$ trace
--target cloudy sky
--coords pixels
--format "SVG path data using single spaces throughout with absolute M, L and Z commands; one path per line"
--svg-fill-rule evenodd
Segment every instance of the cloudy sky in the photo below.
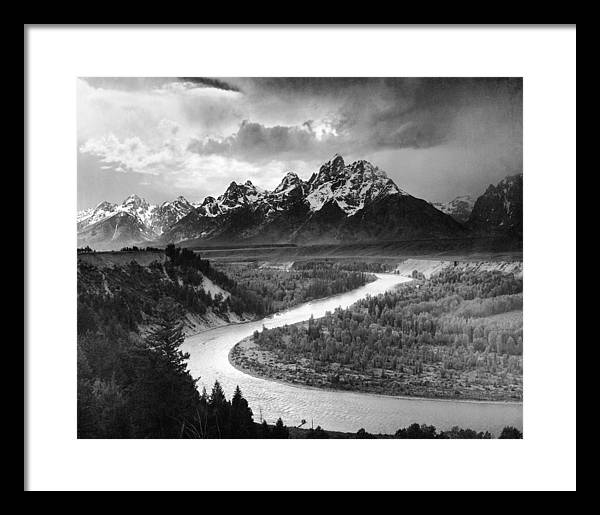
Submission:
M 446 201 L 463 194 L 479 195 L 488 184 L 497 182 L 506 175 L 522 171 L 522 79 L 332 78 L 180 78 L 83 78 L 78 80 L 78 209 L 90 208 L 103 200 L 119 202 L 133 192 L 156 204 L 183 195 L 191 201 L 200 201 L 208 195 L 219 196 L 231 181 L 244 182 L 249 179 L 259 187 L 273 189 L 286 171 L 293 170 L 306 179 L 337 152 L 348 162 L 365 158 L 387 172 L 401 188 L 418 197 L 433 201 Z

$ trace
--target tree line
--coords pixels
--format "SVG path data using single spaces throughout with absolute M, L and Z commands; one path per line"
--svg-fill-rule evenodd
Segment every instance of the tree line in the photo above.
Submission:
M 220 263 L 216 265 L 230 277 L 237 288 L 243 289 L 246 293 L 246 301 L 251 309 L 260 316 L 263 316 L 290 308 L 301 303 L 341 293 L 355 289 L 375 279 L 373 275 L 360 271 L 348 271 L 334 266 L 330 263 L 316 262 L 306 262 L 299 269 L 281 270 L 263 267 L 254 261 L 249 263 Z M 235 292 L 235 288 L 229 291 Z
M 299 261 L 294 262 L 292 267 L 297 270 L 311 270 L 316 267 L 347 271 L 371 273 L 390 273 L 395 269 L 394 265 L 387 263 L 360 261 L 323 259 L 321 260 Z

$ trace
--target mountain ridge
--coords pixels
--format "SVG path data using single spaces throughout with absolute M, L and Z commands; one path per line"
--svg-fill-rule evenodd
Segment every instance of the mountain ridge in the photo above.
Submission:
M 489 185 L 485 192 L 476 200 L 473 209 L 465 226 L 471 231 L 477 234 L 493 233 L 507 235 L 522 239 L 523 231 L 523 173 L 517 173 L 506 177 L 495 185 Z
M 163 244 L 196 241 L 210 243 L 287 243 L 306 244 L 310 243 L 369 242 L 416 238 L 455 238 L 485 231 L 486 217 L 472 218 L 471 206 L 478 203 L 468 196 L 458 197 L 445 206 L 414 197 L 402 189 L 382 170 L 363 159 L 346 164 L 341 155 L 336 154 L 305 181 L 292 171 L 287 171 L 273 191 L 259 188 L 249 180 L 242 183 L 233 181 L 219 197 L 208 196 L 200 203 L 192 204 L 183 197 L 154 206 L 135 194 L 128 197 L 120 205 L 102 201 L 94 208 L 79 212 L 77 216 L 78 246 L 89 245 L 95 248 L 112 249 L 131 244 Z M 503 230 L 496 218 L 502 218 L 498 205 L 493 208 L 494 231 Z M 479 210 L 491 205 L 489 201 L 481 201 Z M 512 198 L 506 205 L 513 205 L 517 198 Z M 504 191 L 501 181 L 497 187 Z

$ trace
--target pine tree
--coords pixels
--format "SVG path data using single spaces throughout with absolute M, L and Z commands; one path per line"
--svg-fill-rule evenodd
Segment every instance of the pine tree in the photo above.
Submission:
M 200 399 L 196 387 L 196 379 L 192 378 L 187 369 L 186 360 L 189 356 L 178 349 L 184 339 L 180 310 L 178 306 L 171 298 L 164 298 L 158 303 L 156 326 L 146 339 L 145 346 L 137 348 L 130 354 L 128 367 L 135 373 L 132 384 L 129 389 L 129 411 L 131 415 L 133 430 L 136 437 L 150 437 L 173 438 L 197 435 L 198 412 Z
M 523 435 L 521 431 L 520 431 L 516 428 L 512 426 L 508 426 L 504 427 L 499 437 L 499 439 L 522 439 Z
M 249 408 L 248 403 L 244 398 L 238 385 L 236 388 L 231 403 L 231 416 L 230 420 L 231 436 L 235 437 L 248 438 L 254 437 L 256 433 L 252 410 Z
M 281 418 L 278 418 L 278 419 L 272 432 L 272 436 L 270 437 L 277 439 L 288 439 L 289 437 L 289 430 L 284 424 Z
M 171 297 L 163 297 L 159 302 L 157 309 L 157 317 L 156 326 L 151 332 L 146 340 L 148 347 L 162 357 L 173 366 L 176 371 L 182 373 L 186 371 L 187 366 L 186 361 L 190 355 L 179 350 L 184 341 L 185 337 L 183 331 L 182 312 L 180 307 Z
M 214 437 L 223 438 L 230 436 L 230 411 L 231 407 L 229 402 L 227 401 L 222 388 L 218 380 L 214 384 L 209 400 L 208 406 L 209 412 L 209 434 Z

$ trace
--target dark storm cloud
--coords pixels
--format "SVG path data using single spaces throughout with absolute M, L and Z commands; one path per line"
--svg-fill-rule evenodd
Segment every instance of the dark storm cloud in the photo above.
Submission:
M 462 136 L 457 130 L 463 117 L 475 118 L 471 121 L 478 131 L 488 130 L 490 125 L 496 125 L 505 118 L 508 109 L 514 117 L 514 107 L 520 108 L 522 100 L 520 96 L 521 88 L 520 79 L 451 79 L 442 78 L 438 79 L 385 79 L 369 83 L 369 87 L 360 92 L 353 91 L 343 104 L 339 129 L 359 137 L 370 150 L 401 148 L 428 148 L 452 141 Z M 509 123 L 522 124 L 520 111 L 515 120 L 508 120 Z
M 227 91 L 241 92 L 242 90 L 238 87 L 223 80 L 213 78 L 195 77 L 179 77 L 179 80 L 183 82 L 189 82 L 199 86 L 212 87 L 217 89 L 221 89 Z
M 267 126 L 252 120 L 244 122 L 237 132 L 221 140 L 193 140 L 189 149 L 200 154 L 222 153 L 243 158 L 265 159 L 293 155 L 302 158 L 304 153 L 315 152 L 319 155 L 327 155 L 332 152 L 375 152 L 381 150 L 409 148 L 424 149 L 445 144 L 483 142 L 504 135 L 513 136 L 516 146 L 522 135 L 522 79 L 475 78 L 471 79 L 455 78 L 408 79 L 392 78 L 257 78 L 253 79 L 227 79 L 229 85 L 243 91 L 245 96 L 254 103 L 279 101 L 282 106 L 298 106 L 297 110 L 302 112 L 302 106 L 319 106 L 323 112 L 330 112 L 329 127 L 333 132 L 321 138 L 314 129 L 312 120 L 304 120 L 296 125 L 281 125 Z

